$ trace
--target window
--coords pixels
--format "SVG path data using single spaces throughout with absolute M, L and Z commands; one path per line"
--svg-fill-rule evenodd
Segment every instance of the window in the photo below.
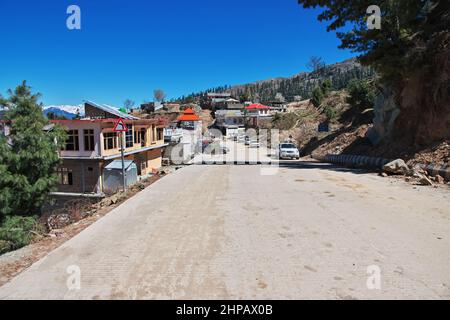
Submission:
M 149 128 L 150 132 L 150 140 L 153 145 L 154 143 L 154 127 L 153 125 Z
M 67 138 L 65 150 L 70 151 L 78 151 L 79 149 L 78 130 L 71 130 L 67 131 Z
M 84 147 L 85 151 L 94 151 L 95 149 L 94 130 L 92 129 L 85 129 L 84 132 Z
M 142 128 L 138 130 L 136 129 L 134 132 L 134 143 L 139 144 L 145 145 L 145 139 L 146 129 L 144 128 Z
M 134 132 L 134 143 L 140 143 L 140 137 L 139 132 L 140 131 L 136 130 Z
M 107 150 L 116 149 L 117 147 L 117 134 L 114 132 L 107 132 L 109 133 L 104 133 L 104 149 Z
M 157 140 L 163 140 L 164 138 L 163 128 L 157 128 Z
M 133 147 L 133 127 L 134 126 L 130 125 L 128 126 L 128 130 L 125 135 L 125 146 L 126 148 L 130 148 Z
M 146 144 L 146 129 L 144 128 L 143 127 L 140 131 L 140 138 L 141 142 L 140 140 L 142 146 L 145 146 Z
M 73 185 L 73 180 L 72 171 L 67 169 L 68 168 L 57 168 L 57 174 L 59 179 L 59 183 L 63 185 Z

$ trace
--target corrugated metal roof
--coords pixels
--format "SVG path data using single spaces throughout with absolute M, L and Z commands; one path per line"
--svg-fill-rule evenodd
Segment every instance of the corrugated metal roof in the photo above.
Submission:
M 139 118 L 130 115 L 122 112 L 115 108 L 105 104 L 101 105 L 91 101 L 86 101 L 86 102 L 94 107 L 106 112 L 110 113 L 117 116 L 123 119 L 132 120 L 139 120 Z
M 218 110 L 215 112 L 216 116 L 234 117 L 242 117 L 243 115 L 242 111 L 240 110 Z
M 122 161 L 120 160 L 114 160 L 105 167 L 104 169 L 109 170 L 115 170 L 122 169 Z M 125 170 L 126 170 L 131 166 L 134 164 L 135 165 L 133 161 L 131 160 L 124 160 Z

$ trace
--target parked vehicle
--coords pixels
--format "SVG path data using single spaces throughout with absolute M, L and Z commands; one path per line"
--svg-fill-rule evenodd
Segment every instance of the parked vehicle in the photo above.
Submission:
M 300 154 L 298 148 L 292 143 L 283 143 L 279 145 L 278 151 L 278 155 L 280 159 L 298 159 L 300 158 Z

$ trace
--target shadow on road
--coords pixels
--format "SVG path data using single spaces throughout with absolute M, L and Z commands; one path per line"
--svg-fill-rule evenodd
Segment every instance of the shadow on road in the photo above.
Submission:
M 356 174 L 365 174 L 370 173 L 375 171 L 366 169 L 359 168 L 355 168 L 343 167 L 339 165 L 327 163 L 323 163 L 311 161 L 297 160 L 299 161 L 280 161 L 279 166 L 280 168 L 297 169 L 313 169 L 326 170 L 340 172 L 346 172 Z

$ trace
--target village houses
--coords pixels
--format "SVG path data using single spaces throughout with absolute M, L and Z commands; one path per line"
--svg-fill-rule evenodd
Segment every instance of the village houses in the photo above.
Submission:
M 85 117 L 78 120 L 52 120 L 52 122 L 61 125 L 67 132 L 68 137 L 64 149 L 60 151 L 61 164 L 56 168 L 59 178 L 58 191 L 53 195 L 70 196 L 88 195 L 101 197 L 104 193 L 117 191 L 117 184 L 109 185 L 105 183 L 104 174 L 108 165 L 114 166 L 113 162 L 121 159 L 119 135 L 113 129 L 118 118 L 122 118 L 128 129 L 124 134 L 124 153 L 127 164 L 134 163 L 138 176 L 142 177 L 150 174 L 161 167 L 162 157 L 162 149 L 168 145 L 164 143 L 164 128 L 167 122 L 163 119 L 142 119 L 123 113 L 112 107 L 91 102 L 85 102 Z

